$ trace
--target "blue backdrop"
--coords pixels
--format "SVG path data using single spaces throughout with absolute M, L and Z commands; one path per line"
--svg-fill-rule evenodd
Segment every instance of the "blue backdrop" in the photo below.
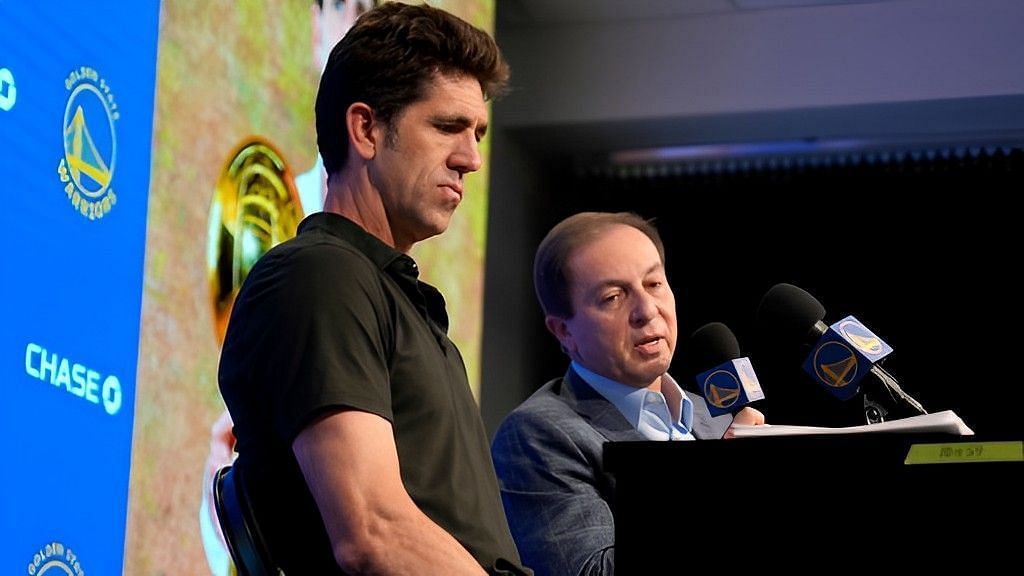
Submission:
M 159 2 L 28 3 L 0 0 L 0 172 L 5 183 L 0 223 L 8 245 L 0 259 L 7 312 L 0 335 L 0 574 L 121 574 L 122 568 L 133 422 L 152 131 Z

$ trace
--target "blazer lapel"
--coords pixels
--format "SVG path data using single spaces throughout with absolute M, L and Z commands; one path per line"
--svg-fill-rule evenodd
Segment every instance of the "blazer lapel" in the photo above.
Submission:
M 563 380 L 563 385 L 559 393 L 574 410 L 590 422 L 594 429 L 610 441 L 641 441 L 645 439 L 626 419 L 613 404 L 596 391 L 579 376 L 570 366 Z

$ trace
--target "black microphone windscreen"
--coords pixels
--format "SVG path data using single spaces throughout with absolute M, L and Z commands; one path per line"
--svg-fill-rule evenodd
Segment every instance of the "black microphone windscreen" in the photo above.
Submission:
M 780 283 L 772 287 L 764 296 L 759 305 L 756 318 L 757 329 L 761 338 L 768 338 L 784 345 L 807 344 L 817 323 L 825 318 L 825 308 L 816 298 L 806 291 L 792 284 Z
M 731 360 L 741 357 L 739 342 L 733 332 L 725 324 L 718 322 L 711 322 L 697 329 L 691 336 L 689 345 L 690 363 L 696 375 Z

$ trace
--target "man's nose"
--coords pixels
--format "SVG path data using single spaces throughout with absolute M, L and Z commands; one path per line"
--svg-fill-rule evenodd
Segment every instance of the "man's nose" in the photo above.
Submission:
M 482 165 L 482 159 L 479 148 L 479 145 L 474 134 L 467 134 L 465 138 L 461 139 L 457 148 L 450 157 L 449 164 L 450 168 L 457 171 L 461 174 L 471 173 L 480 169 Z

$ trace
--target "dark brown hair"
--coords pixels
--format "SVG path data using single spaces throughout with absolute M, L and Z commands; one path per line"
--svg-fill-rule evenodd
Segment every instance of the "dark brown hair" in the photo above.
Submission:
M 635 228 L 645 234 L 654 243 L 663 265 L 665 261 L 664 245 L 653 223 L 632 212 L 581 212 L 566 218 L 554 226 L 540 243 L 535 256 L 533 273 L 535 291 L 544 314 L 564 318 L 571 318 L 574 314 L 571 299 L 571 278 L 569 274 L 568 262 L 575 252 L 601 236 L 612 226 L 623 225 Z
M 345 121 L 346 111 L 352 103 L 361 102 L 371 107 L 379 120 L 387 126 L 408 105 L 424 98 L 431 81 L 438 75 L 450 77 L 468 76 L 479 80 L 485 99 L 493 99 L 504 91 L 509 75 L 508 67 L 492 37 L 484 31 L 445 11 L 425 5 L 410 5 L 397 2 L 385 2 L 360 16 L 353 26 L 332 50 L 320 82 L 315 108 L 318 145 L 328 174 L 336 172 L 344 166 L 348 152 L 348 136 Z

